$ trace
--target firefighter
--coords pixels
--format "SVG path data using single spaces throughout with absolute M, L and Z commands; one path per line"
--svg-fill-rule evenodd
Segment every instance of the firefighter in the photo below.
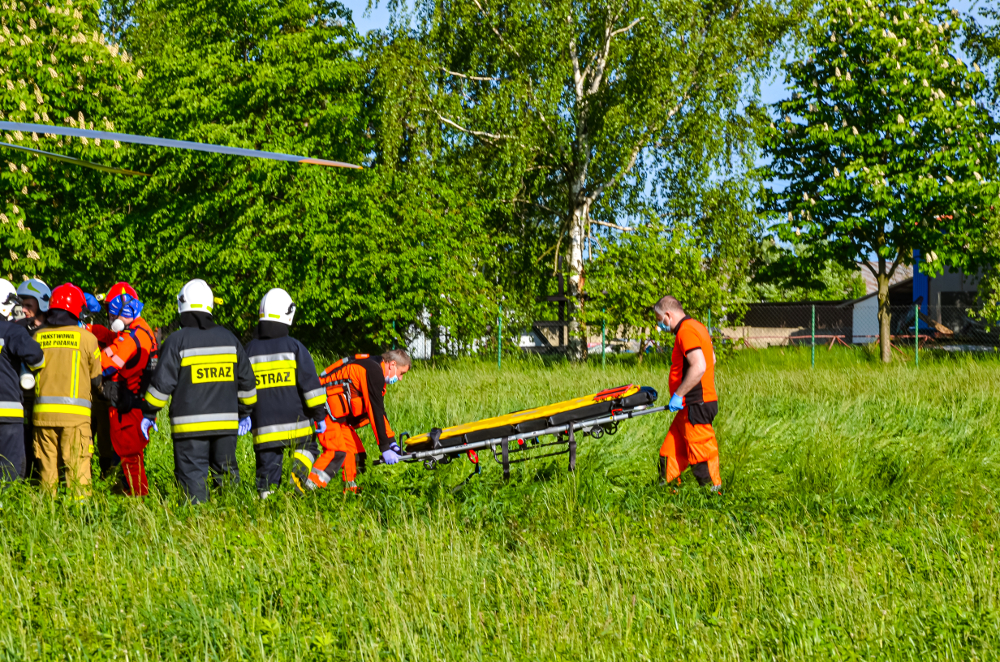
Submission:
M 39 463 L 40 482 L 43 489 L 54 495 L 59 479 L 59 464 L 65 465 L 67 485 L 78 498 L 88 495 L 91 481 L 92 432 L 90 424 L 92 387 L 100 387 L 100 353 L 95 336 L 79 325 L 79 318 L 86 304 L 83 292 L 77 286 L 68 283 L 55 288 L 52 292 L 45 327 L 34 334 L 45 355 L 45 365 L 38 373 L 33 417 L 34 431 L 34 451 Z
M 10 321 L 13 310 L 19 299 L 13 285 L 5 279 L 0 279 L 0 481 L 8 482 L 24 478 L 26 474 L 26 461 L 25 450 L 21 374 L 22 366 L 26 366 L 29 370 L 36 371 L 44 366 L 45 358 L 42 349 L 23 327 Z
M 44 326 L 51 296 L 51 290 L 42 280 L 31 278 L 19 284 L 17 290 L 21 303 L 22 318 L 14 322 L 21 326 L 33 337 L 38 330 Z M 34 399 L 34 380 L 32 374 L 22 372 L 22 384 L 24 400 L 24 431 L 25 457 L 25 477 L 30 478 L 38 473 L 34 453 L 34 430 L 32 422 L 32 415 Z
M 107 305 L 110 324 L 110 329 L 98 324 L 91 327 L 102 348 L 101 355 L 103 384 L 102 391 L 109 404 L 107 411 L 110 441 L 114 452 L 102 452 L 102 470 L 105 470 L 106 458 L 119 458 L 123 473 L 125 493 L 134 496 L 148 495 L 148 483 L 144 468 L 144 450 L 149 440 L 141 433 L 141 423 L 144 417 L 140 407 L 141 396 L 155 367 L 158 345 L 152 330 L 141 315 L 144 306 L 136 292 L 128 283 L 120 282 L 111 287 L 104 299 Z
M 212 291 L 205 281 L 196 278 L 184 285 L 177 298 L 181 328 L 166 339 L 160 349 L 158 366 L 146 391 L 142 405 L 144 418 L 140 425 L 144 437 L 148 440 L 150 427 L 156 429 L 155 418 L 170 398 L 170 419 L 174 450 L 175 478 L 193 504 L 208 500 L 207 481 L 210 471 L 216 486 L 222 487 L 227 479 L 234 485 L 240 481 L 236 455 L 237 438 L 249 432 L 251 425 L 250 414 L 257 400 L 253 371 L 244 349 L 232 332 L 214 323 L 212 312 L 215 301 Z
M 319 449 L 314 437 L 313 422 L 320 433 L 326 429 L 326 389 L 320 384 L 312 357 L 302 343 L 288 335 L 296 308 L 289 294 L 281 288 L 268 291 L 261 301 L 256 337 L 248 343 L 246 350 L 254 372 L 258 397 L 252 416 L 252 432 L 256 465 L 256 485 L 261 499 L 266 498 L 281 485 L 284 448 L 292 448 L 292 482 L 297 492 L 302 494 Z
M 689 466 L 701 486 L 708 486 L 714 493 L 721 493 L 721 479 L 718 444 L 712 424 L 718 412 L 718 400 L 714 382 L 715 355 L 710 334 L 704 325 L 688 316 L 677 299 L 671 296 L 663 296 L 654 307 L 658 327 L 664 331 L 672 331 L 675 335 L 669 379 L 670 399 L 668 409 L 676 414 L 660 450 L 659 469 L 661 486 L 676 481 L 680 483 L 680 474 Z
M 319 379 L 326 387 L 329 412 L 325 433 L 318 435 L 324 451 L 313 465 L 313 470 L 309 477 L 311 488 L 326 487 L 335 475 L 342 473 L 346 491 L 357 492 L 356 474 L 364 471 L 366 453 L 356 430 L 370 424 L 384 462 L 391 465 L 400 461 L 401 451 L 385 413 L 384 400 L 387 386 L 395 383 L 410 369 L 411 359 L 403 350 L 389 350 L 379 357 L 360 354 L 342 359 L 323 371 Z

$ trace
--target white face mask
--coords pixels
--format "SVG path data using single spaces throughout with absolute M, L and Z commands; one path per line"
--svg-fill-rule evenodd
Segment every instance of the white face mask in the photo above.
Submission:
M 120 333 L 125 329 L 125 325 L 122 319 L 119 317 L 114 320 L 111 325 L 111 330 L 116 333 Z

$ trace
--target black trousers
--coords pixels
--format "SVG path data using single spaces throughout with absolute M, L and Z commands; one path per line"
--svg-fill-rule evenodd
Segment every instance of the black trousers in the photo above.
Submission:
M 256 470 L 256 486 L 259 493 L 275 489 L 281 485 L 284 453 L 285 447 L 261 449 L 255 448 Z M 319 457 L 320 451 L 314 434 L 291 446 L 293 450 L 302 449 L 311 452 L 314 460 Z
M 23 478 L 25 474 L 26 461 L 25 456 L 24 427 L 23 423 L 2 423 L 0 427 L 0 481 L 13 481 Z
M 38 475 L 34 450 L 34 427 L 32 423 L 32 413 L 26 405 L 24 423 L 22 426 L 23 431 L 24 461 L 24 470 L 21 476 L 30 481 L 37 480 Z
M 208 500 L 208 480 L 210 471 L 216 487 L 238 484 L 240 479 L 236 455 L 237 435 L 226 435 L 194 439 L 179 439 L 174 441 L 175 478 L 192 503 L 200 503 Z

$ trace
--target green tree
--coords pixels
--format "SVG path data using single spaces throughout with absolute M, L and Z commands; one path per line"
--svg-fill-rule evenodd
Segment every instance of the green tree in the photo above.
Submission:
M 979 103 L 985 80 L 977 68 L 969 69 L 956 53 L 963 22 L 942 0 L 872 3 L 867 0 L 847 0 L 822 4 L 805 37 L 812 51 L 808 58 L 785 65 L 786 83 L 794 92 L 791 98 L 774 105 L 780 117 L 767 142 L 768 176 L 775 183 L 765 207 L 783 217 L 776 226 L 779 238 L 807 246 L 811 260 L 832 260 L 846 267 L 873 256 L 878 287 L 881 359 L 891 361 L 888 282 L 900 264 L 912 263 L 914 250 L 923 250 L 933 261 L 920 267 L 933 275 L 946 264 L 969 271 L 990 258 L 983 248 L 996 219 L 990 205 L 997 195 L 994 154 L 986 135 L 991 133 L 992 119 Z
M 146 150 L 141 165 L 154 175 L 135 190 L 111 259 L 121 276 L 136 281 L 140 294 L 151 302 L 149 318 L 163 325 L 173 318 L 176 292 L 188 278 L 205 277 L 225 303 L 217 309 L 219 319 L 243 332 L 256 322 L 257 301 L 271 287 L 285 287 L 298 303 L 297 333 L 331 353 L 400 343 L 408 328 L 425 326 L 429 315 L 456 334 L 475 335 L 485 329 L 480 298 L 492 293 L 483 280 L 480 259 L 488 252 L 480 238 L 481 215 L 459 186 L 432 180 L 418 170 L 383 167 L 376 160 L 382 145 L 373 134 L 386 107 L 399 101 L 367 61 L 364 45 L 342 4 L 320 0 L 235 1 L 215 4 L 148 1 L 115 5 L 109 13 L 146 75 L 130 122 L 136 131 L 146 134 L 309 155 L 379 166 L 358 172 L 192 153 Z
M 125 50 L 106 40 L 99 30 L 99 2 L 56 0 L 52 2 L 5 2 L 0 10 L 0 119 L 13 122 L 60 124 L 102 130 L 115 129 L 114 120 L 131 93 L 139 75 Z M 62 278 L 77 280 L 86 274 L 92 262 L 91 247 L 98 227 L 116 213 L 105 199 L 121 184 L 105 174 L 52 160 L 21 150 L 0 146 L 3 156 L 0 171 L 3 187 L 0 223 L 0 272 L 14 279 L 41 274 L 47 269 Z M 49 151 L 111 165 L 122 161 L 125 150 L 115 143 L 11 132 L 2 134 L 2 141 L 22 148 Z
M 756 81 L 769 64 L 773 48 L 795 16 L 794 3 L 774 2 L 579 2 L 572 0 L 453 3 L 426 0 L 416 3 L 418 21 L 413 33 L 423 52 L 418 59 L 425 78 L 422 122 L 438 124 L 448 140 L 451 159 L 482 175 L 482 195 L 505 202 L 505 214 L 496 217 L 505 235 L 513 238 L 513 253 L 504 257 L 508 269 L 499 276 L 509 291 L 528 290 L 522 300 L 532 298 L 543 258 L 554 252 L 556 262 L 565 251 L 571 294 L 583 301 L 588 238 L 642 213 L 645 204 L 677 186 L 695 192 L 703 190 L 712 169 L 727 169 L 747 158 L 753 147 L 751 118 L 744 112 Z M 574 336 L 582 336 L 584 313 L 578 309 L 573 322 Z M 404 3 L 391 3 L 403 25 Z
M 866 287 L 857 265 L 846 266 L 829 259 L 819 262 L 811 258 L 809 246 L 795 245 L 790 248 L 781 247 L 773 239 L 764 243 L 754 265 L 753 292 L 755 300 L 770 302 L 827 301 L 860 298 L 866 294 Z

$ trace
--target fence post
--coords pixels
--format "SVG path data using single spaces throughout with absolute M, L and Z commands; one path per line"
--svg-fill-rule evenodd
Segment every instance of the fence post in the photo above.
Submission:
M 500 370 L 502 365 L 502 304 L 498 304 L 497 333 L 498 331 L 498 353 L 497 362 L 498 370 Z
M 816 323 L 816 317 L 815 304 L 813 304 L 811 308 L 811 367 L 815 368 L 815 345 Z
M 920 310 L 920 305 L 915 303 L 915 344 L 914 348 L 915 352 L 915 366 L 919 366 L 919 332 Z
M 606 345 L 606 309 L 602 307 L 602 350 L 601 354 L 602 364 L 602 369 L 605 369 L 606 365 L 605 351 Z

